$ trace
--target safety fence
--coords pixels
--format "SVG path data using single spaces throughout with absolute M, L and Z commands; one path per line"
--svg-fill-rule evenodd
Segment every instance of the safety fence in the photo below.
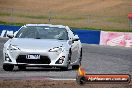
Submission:
M 79 36 L 82 43 L 93 44 L 105 45 L 116 46 L 132 47 L 132 33 L 128 32 L 130 33 L 126 32 L 108 32 L 96 30 L 88 30 L 84 29 L 86 30 L 83 29 L 73 28 L 72 31 Z M 4 25 L 0 25 L 0 31 L 1 37 L 6 37 L 6 34 L 9 32 L 15 32 L 22 26 L 18 26 Z

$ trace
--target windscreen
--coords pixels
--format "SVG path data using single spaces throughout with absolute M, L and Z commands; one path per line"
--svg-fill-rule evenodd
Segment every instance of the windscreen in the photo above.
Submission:
M 28 38 L 43 39 L 52 39 L 67 40 L 68 38 L 68 34 L 66 29 L 64 28 L 54 27 L 50 27 L 46 26 L 48 27 L 44 26 L 28 26 L 26 27 L 22 27 L 16 35 L 15 38 Z

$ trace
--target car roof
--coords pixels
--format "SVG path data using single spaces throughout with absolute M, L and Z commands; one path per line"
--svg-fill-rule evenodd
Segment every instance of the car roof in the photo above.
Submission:
M 23 26 L 43 26 L 56 27 L 61 28 L 65 28 L 67 27 L 63 25 L 59 25 L 47 24 L 27 24 Z

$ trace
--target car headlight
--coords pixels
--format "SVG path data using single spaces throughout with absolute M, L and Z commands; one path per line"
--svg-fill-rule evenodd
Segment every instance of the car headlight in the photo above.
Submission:
M 63 49 L 62 47 L 55 47 L 51 49 L 50 48 L 49 52 L 56 52 L 60 53 L 64 50 Z
M 15 45 L 11 45 L 10 43 L 9 48 L 9 50 L 21 50 Z

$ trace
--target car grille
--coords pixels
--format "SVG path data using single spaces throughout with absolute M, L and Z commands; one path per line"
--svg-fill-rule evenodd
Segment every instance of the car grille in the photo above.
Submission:
M 46 56 L 40 56 L 40 59 L 26 59 L 26 55 L 19 55 L 17 59 L 16 60 L 17 63 L 22 63 L 35 64 L 50 64 L 51 63 L 50 59 Z

